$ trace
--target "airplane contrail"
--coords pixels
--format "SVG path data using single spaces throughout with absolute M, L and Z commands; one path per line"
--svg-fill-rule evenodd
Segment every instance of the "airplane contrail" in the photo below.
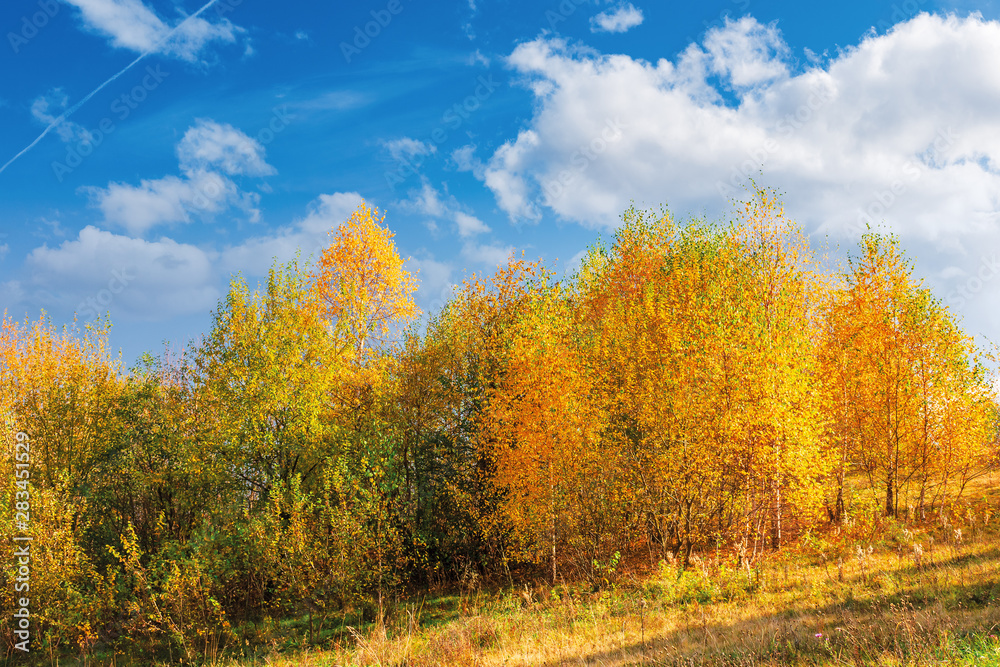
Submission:
M 188 16 L 176 26 L 168 31 L 154 46 L 141 54 L 117 73 L 109 78 L 71 107 L 65 111 L 44 129 L 40 135 L 27 146 L 0 167 L 0 174 L 11 164 L 40 142 L 46 135 L 74 113 L 95 95 L 108 85 L 117 79 L 150 54 L 154 52 L 178 30 L 184 26 L 190 20 L 196 18 L 219 0 L 210 0 L 194 13 Z

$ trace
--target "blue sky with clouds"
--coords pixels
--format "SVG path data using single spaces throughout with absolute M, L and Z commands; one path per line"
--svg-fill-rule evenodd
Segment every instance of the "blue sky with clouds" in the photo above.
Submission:
M 313 252 L 363 198 L 386 211 L 399 248 L 422 280 L 417 302 L 432 312 L 467 273 L 493 270 L 513 250 L 568 268 L 599 235 L 610 235 L 630 202 L 652 207 L 666 203 L 677 216 L 724 219 L 750 176 L 784 192 L 786 211 L 820 243 L 850 247 L 868 220 L 897 232 L 926 280 L 978 336 L 1000 340 L 1000 15 L 997 2 L 931 1 L 810 3 L 731 0 L 697 3 L 564 0 L 551 2 L 386 0 L 352 3 L 277 3 L 255 0 L 13 0 L 0 7 L 0 307 L 17 320 L 46 311 L 59 323 L 110 312 L 113 341 L 129 364 L 145 350 L 159 351 L 166 339 L 179 346 L 209 329 L 212 311 L 236 271 L 257 282 L 275 260 Z

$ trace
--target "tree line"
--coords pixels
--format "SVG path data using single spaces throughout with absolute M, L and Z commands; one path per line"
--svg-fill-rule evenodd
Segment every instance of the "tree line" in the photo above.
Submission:
M 757 190 L 728 224 L 678 223 L 666 212 L 627 210 L 611 244 L 594 244 L 572 277 L 514 258 L 490 276 L 472 276 L 424 327 L 416 328 L 415 277 L 407 272 L 380 213 L 364 204 L 331 234 L 331 242 L 313 266 L 298 259 L 274 267 L 259 290 L 237 275 L 204 338 L 180 354 L 148 355 L 127 371 L 107 345 L 108 325 L 58 329 L 45 319 L 3 322 L 0 343 L 3 479 L 14 480 L 14 435 L 24 431 L 31 440 L 32 611 L 43 642 L 52 649 L 141 640 L 196 654 L 201 643 L 261 614 L 309 616 L 310 627 L 349 610 L 374 618 L 403 590 L 479 577 L 508 581 L 532 577 L 606 580 L 620 562 L 651 563 L 675 556 L 683 568 L 698 549 L 725 549 L 744 562 L 875 506 L 887 516 L 925 517 L 956 504 L 970 482 L 997 464 L 1000 412 L 985 357 L 946 308 L 916 278 L 895 237 L 866 233 L 842 272 L 826 272 L 800 229 L 786 218 L 772 194 Z M 14 487 L 0 484 L 0 607 L 14 608 L 12 539 Z M 10 644 L 10 617 L 0 621 Z

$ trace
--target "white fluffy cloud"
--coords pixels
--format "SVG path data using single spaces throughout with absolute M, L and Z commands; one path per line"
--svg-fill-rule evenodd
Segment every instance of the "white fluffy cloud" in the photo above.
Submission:
M 452 161 L 459 172 L 471 172 L 476 179 L 483 180 L 485 176 L 485 166 L 481 160 L 476 156 L 476 145 L 469 144 L 453 150 L 450 157 Z
M 201 52 L 212 42 L 233 43 L 241 29 L 223 18 L 214 24 L 201 16 L 193 17 L 182 14 L 172 24 L 162 19 L 149 7 L 140 0 L 64 0 L 79 9 L 82 22 L 87 29 L 108 38 L 113 46 L 130 50 L 137 53 L 149 53 L 154 52 L 192 62 L 199 60 Z
M 87 226 L 73 239 L 53 248 L 44 245 L 33 250 L 25 259 L 24 278 L 4 285 L 6 295 L 18 295 L 17 301 L 34 304 L 61 312 L 75 312 L 84 320 L 112 311 L 135 319 L 152 320 L 207 311 L 215 306 L 220 294 L 213 281 L 212 255 L 199 248 L 164 238 L 157 241 L 135 239 Z
M 137 239 L 87 226 L 74 238 L 54 247 L 43 245 L 32 250 L 25 259 L 21 276 L 0 285 L 0 296 L 8 306 L 23 305 L 32 310 L 42 307 L 66 317 L 74 312 L 83 319 L 89 319 L 110 310 L 113 316 L 136 320 L 167 320 L 174 317 L 207 312 L 214 307 L 225 289 L 230 275 L 239 272 L 250 278 L 265 276 L 275 261 L 287 262 L 300 250 L 305 259 L 326 245 L 330 230 L 351 216 L 363 199 L 355 192 L 323 194 L 312 202 L 303 218 L 265 235 L 251 237 L 238 244 L 217 250 L 183 243 L 164 237 L 154 240 Z M 432 279 L 440 278 L 439 266 L 431 260 L 424 260 Z M 0 246 L 1 257 L 6 246 Z
M 645 61 L 622 55 L 603 55 L 548 36 L 518 46 L 507 59 L 508 65 L 528 80 L 537 108 L 529 124 L 487 159 L 482 178 L 511 220 L 538 220 L 543 212 L 593 228 L 613 228 L 631 200 L 648 207 L 667 201 L 676 213 L 720 215 L 757 172 L 785 193 L 786 210 L 810 231 L 847 239 L 856 237 L 867 223 L 897 231 L 914 256 L 925 247 L 935 259 L 917 266 L 943 295 L 956 289 L 958 276 L 972 276 L 981 261 L 979 248 L 1000 248 L 1000 23 L 974 15 L 965 18 L 921 14 L 882 35 L 871 34 L 821 65 L 797 70 L 777 28 L 747 17 L 710 30 L 701 44 L 691 45 L 673 60 Z M 1000 276 L 977 292 L 976 300 L 1000 292 Z M 979 324 L 995 315 L 973 314 Z
M 604 11 L 591 18 L 591 32 L 599 32 L 622 33 L 641 24 L 645 18 L 642 11 L 630 3 L 624 3 L 613 9 Z
M 490 232 L 490 228 L 483 222 L 474 216 L 465 213 L 461 211 L 454 211 L 453 216 L 459 234 L 462 238 Z
M 420 190 L 415 189 L 410 191 L 408 199 L 400 202 L 403 209 L 413 211 L 434 218 L 439 218 L 445 216 L 447 212 L 445 203 L 441 199 L 440 193 L 434 188 L 426 178 L 423 178 Z
M 706 36 L 704 44 L 713 72 L 727 79 L 736 87 L 747 87 L 789 76 L 785 60 L 790 53 L 775 24 L 765 26 L 748 16 L 727 24 L 723 30 L 711 30 Z
M 266 176 L 275 174 L 276 170 L 264 160 L 264 147 L 259 142 L 228 124 L 221 124 L 210 119 L 197 119 L 195 125 L 188 129 L 177 147 L 177 153 L 181 169 L 186 172 L 213 168 L 230 175 Z
M 535 130 L 526 130 L 521 132 L 515 140 L 504 144 L 494 153 L 484 174 L 484 182 L 493 192 L 501 208 L 512 217 L 536 221 L 542 216 L 529 194 L 529 185 L 523 175 L 537 170 L 534 158 L 539 156 L 538 149 L 544 144 Z
M 191 221 L 193 217 L 211 217 L 232 206 L 242 210 L 251 222 L 259 220 L 259 194 L 241 191 L 230 177 L 242 175 L 260 177 L 276 173 L 274 168 L 265 161 L 263 145 L 232 126 L 205 119 L 198 119 L 193 127 L 189 128 L 176 148 L 182 176 L 169 176 L 159 179 L 141 180 L 138 186 L 122 183 L 111 183 L 105 188 L 85 188 L 95 206 L 100 209 L 107 223 L 127 230 L 134 235 L 141 235 L 159 225 Z
M 788 52 L 775 28 L 745 18 L 708 32 L 704 47 L 691 46 L 674 61 L 651 63 L 621 55 L 605 56 L 574 49 L 558 39 L 540 39 L 518 46 L 508 59 L 510 66 L 532 79 L 539 107 L 529 127 L 498 149 L 487 162 L 484 179 L 502 209 L 514 219 L 536 219 L 545 207 L 560 217 L 597 228 L 612 227 L 631 198 L 651 205 L 667 199 L 676 210 L 719 209 L 759 169 L 786 191 L 804 221 L 833 232 L 854 233 L 862 214 L 905 225 L 927 239 L 986 231 L 996 226 L 1000 172 L 1000 24 L 977 18 L 944 18 L 923 14 L 882 36 L 870 36 L 823 67 L 791 75 L 782 59 Z M 735 104 L 708 81 L 714 72 L 735 89 Z M 621 129 L 620 138 L 608 140 L 611 123 Z

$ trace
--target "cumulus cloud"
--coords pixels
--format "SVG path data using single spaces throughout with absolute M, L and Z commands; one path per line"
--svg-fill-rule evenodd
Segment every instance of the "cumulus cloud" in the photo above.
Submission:
M 870 32 L 859 43 L 804 69 L 796 65 L 777 28 L 748 17 L 709 30 L 700 44 L 692 44 L 675 58 L 650 62 L 623 55 L 604 55 L 546 35 L 515 48 L 506 63 L 525 79 L 535 98 L 535 113 L 528 124 L 487 158 L 482 180 L 513 221 L 537 221 L 543 213 L 598 229 L 614 228 L 630 201 L 651 206 L 667 201 L 676 213 L 719 216 L 757 173 L 786 193 L 786 210 L 812 233 L 846 240 L 856 238 L 868 223 L 899 232 L 914 256 L 924 248 L 938 260 L 917 265 L 943 295 L 955 288 L 956 272 L 942 273 L 949 267 L 971 273 L 979 263 L 978 248 L 1000 247 L 1000 23 L 972 15 L 966 18 L 921 14 L 881 35 Z M 976 293 L 979 300 L 1000 288 L 1000 278 Z M 611 122 L 622 130 L 614 141 L 605 134 Z
M 0 285 L 0 296 L 8 305 L 21 304 L 34 310 L 40 307 L 65 316 L 75 312 L 83 319 L 91 319 L 110 310 L 113 315 L 135 320 L 167 320 L 174 317 L 207 312 L 217 304 L 231 275 L 239 271 L 249 277 L 264 277 L 275 261 L 288 262 L 299 250 L 307 260 L 327 244 L 329 231 L 349 217 L 363 200 L 355 191 L 321 195 L 308 206 L 305 216 L 291 224 L 219 249 L 195 246 L 164 237 L 154 240 L 134 238 L 88 226 L 81 230 L 76 237 L 53 247 L 45 244 L 32 250 L 25 259 L 21 275 Z M 426 260 L 430 275 L 438 277 L 434 262 Z M 1 258 L 6 246 L 0 246 Z
M 507 142 L 495 152 L 484 172 L 484 182 L 493 192 L 501 208 L 513 218 L 535 221 L 540 220 L 541 214 L 529 194 L 529 186 L 521 174 L 533 172 L 534 158 L 539 155 L 538 148 L 544 144 L 536 131 L 526 130 L 521 132 L 515 140 Z
M 535 220 L 545 208 L 562 218 L 596 228 L 613 227 L 630 200 L 654 204 L 667 198 L 675 207 L 701 209 L 708 202 L 718 209 L 760 168 L 786 191 L 812 223 L 832 232 L 854 234 L 861 211 L 873 218 L 907 222 L 909 227 L 928 239 L 987 230 L 996 224 L 1000 144 L 1000 24 L 973 17 L 962 19 L 923 14 L 882 36 L 870 36 L 821 67 L 791 75 L 784 60 L 788 53 L 776 29 L 746 18 L 709 31 L 703 47 L 692 45 L 673 62 L 663 59 L 653 64 L 621 55 L 609 56 L 578 51 L 560 40 L 543 38 L 518 46 L 508 59 L 509 65 L 536 82 L 537 111 L 529 126 L 494 152 L 487 163 L 483 180 L 512 219 Z M 712 73 L 735 89 L 735 107 L 711 82 Z M 558 180 L 563 171 L 572 175 L 557 197 L 545 192 L 544 185 Z M 617 122 L 622 132 L 617 142 L 604 139 L 608 122 Z M 888 189 L 893 204 L 884 206 L 877 197 Z
M 208 45 L 215 42 L 233 43 L 242 30 L 224 18 L 213 24 L 201 16 L 191 17 L 183 13 L 172 23 L 160 18 L 155 11 L 140 0 L 64 0 L 79 10 L 82 23 L 86 29 L 109 39 L 112 46 L 143 54 L 153 52 L 191 62 L 198 61 Z
M 789 75 L 785 60 L 789 54 L 789 50 L 776 26 L 776 22 L 765 26 L 748 16 L 733 22 L 727 18 L 723 29 L 714 29 L 707 34 L 704 44 L 713 72 L 727 79 L 736 87 L 747 87 L 775 80 Z
M 403 209 L 416 212 L 430 217 L 439 218 L 446 215 L 446 205 L 441 199 L 441 195 L 430 183 L 425 176 L 422 180 L 422 184 L 420 189 L 410 190 L 408 199 L 400 202 Z
M 474 216 L 465 213 L 461 211 L 454 211 L 453 215 L 459 234 L 462 238 L 490 232 L 490 228 L 483 222 Z
M 213 281 L 212 255 L 196 247 L 165 238 L 155 241 L 135 239 L 87 226 L 74 238 L 52 248 L 46 245 L 34 249 L 26 258 L 23 279 L 6 283 L 4 291 L 21 302 L 27 302 L 60 312 L 75 312 L 84 320 L 110 312 L 141 320 L 163 320 L 176 316 L 209 311 L 221 296 Z
M 187 130 L 177 148 L 177 153 L 181 169 L 186 172 L 214 168 L 230 175 L 243 174 L 253 176 L 263 176 L 276 174 L 276 170 L 264 160 L 264 147 L 259 142 L 228 124 L 221 124 L 210 119 L 197 119 L 195 125 Z
M 122 183 L 111 183 L 105 188 L 84 188 L 85 192 L 89 193 L 93 202 L 101 211 L 107 223 L 121 227 L 136 235 L 141 235 L 157 225 L 191 221 L 193 215 L 207 216 L 220 212 L 231 202 L 241 200 L 236 185 L 230 180 L 215 172 L 200 171 L 187 173 L 183 177 L 169 176 L 160 179 L 142 180 L 138 186 Z M 253 220 L 259 215 L 254 207 L 256 194 L 245 194 L 242 202 Z
M 232 126 L 205 119 L 198 119 L 195 125 L 187 130 L 177 147 L 181 176 L 170 175 L 159 179 L 143 179 L 138 186 L 124 183 L 111 183 L 105 188 L 93 187 L 83 188 L 109 224 L 124 228 L 134 235 L 141 235 L 156 226 L 190 221 L 195 217 L 209 218 L 231 207 L 242 210 L 251 222 L 259 220 L 259 194 L 242 191 L 230 177 L 242 175 L 260 177 L 276 173 L 275 169 L 265 161 L 263 145 Z
M 604 11 L 590 19 L 591 32 L 623 33 L 641 24 L 644 19 L 643 12 L 630 3 L 624 3 L 613 9 Z

